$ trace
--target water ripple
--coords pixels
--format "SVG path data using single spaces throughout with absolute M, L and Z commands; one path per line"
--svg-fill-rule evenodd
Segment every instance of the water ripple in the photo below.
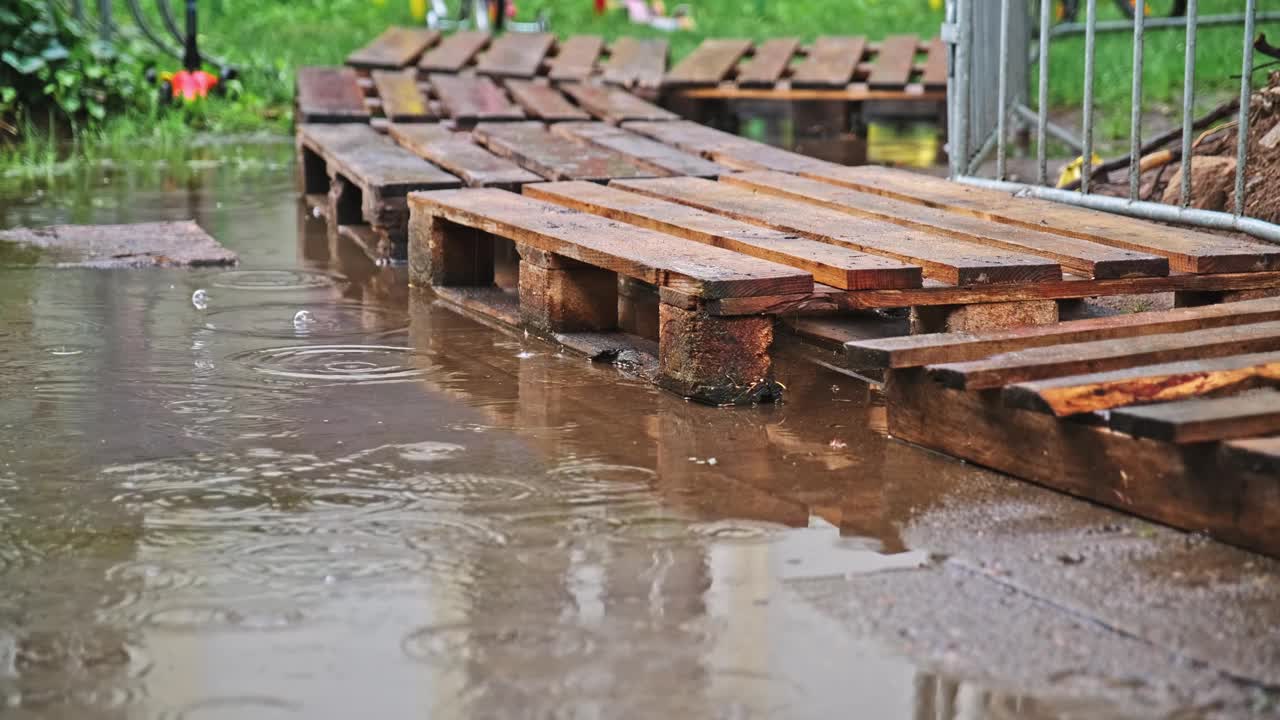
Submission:
M 328 339 L 386 334 L 401 331 L 408 327 L 407 318 L 401 313 L 377 306 L 357 303 L 290 303 L 276 302 L 235 306 L 217 309 L 205 313 L 206 327 L 216 332 L 245 336 L 286 339 L 297 338 Z M 300 312 L 306 312 L 307 322 L 296 321 Z
M 229 358 L 263 375 L 305 381 L 319 381 L 329 383 L 374 384 L 412 381 L 426 374 L 429 369 L 410 363 L 415 351 L 408 347 L 373 345 L 305 345 L 255 350 L 234 354 Z
M 250 291 L 288 291 L 305 290 L 335 286 L 346 280 L 340 276 L 317 271 L 260 269 L 258 270 L 233 270 L 220 273 L 213 277 L 211 284 L 216 287 Z

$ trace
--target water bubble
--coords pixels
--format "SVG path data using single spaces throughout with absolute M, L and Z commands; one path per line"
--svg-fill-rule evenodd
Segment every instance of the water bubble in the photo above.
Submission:
M 199 310 L 205 310 L 208 306 L 208 293 L 204 288 L 198 289 L 193 293 L 191 300 L 194 307 Z
M 65 346 L 60 346 L 50 349 L 50 354 L 56 356 L 73 356 L 82 354 L 83 349 L 69 348 Z
M 293 316 L 293 326 L 299 331 L 304 331 L 317 321 L 311 312 L 307 310 L 300 310 Z

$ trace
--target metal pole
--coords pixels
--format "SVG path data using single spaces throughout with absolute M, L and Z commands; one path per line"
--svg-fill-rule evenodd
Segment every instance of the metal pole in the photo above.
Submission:
M 1140 186 L 1141 164 L 1141 151 L 1142 93 L 1144 62 L 1144 7 L 1137 6 L 1134 13 L 1133 36 L 1133 67 L 1131 105 L 1131 144 L 1129 178 L 1129 200 L 1137 200 Z
M 954 77 L 956 86 L 954 142 L 956 150 L 952 155 L 953 175 L 959 175 L 966 171 L 969 158 L 970 66 L 971 0 L 956 0 L 956 43 Z
M 1096 20 L 1096 10 L 1097 0 L 1087 0 L 1085 52 L 1085 62 L 1082 153 L 1083 161 L 1080 190 L 1080 194 L 1088 194 L 1090 177 L 1092 169 L 1091 162 L 1093 151 L 1093 116 L 1094 106 L 1093 89 L 1095 58 Z
M 1049 0 L 1040 0 L 1039 64 L 1037 134 L 1037 184 L 1047 185 L 1047 150 L 1046 143 L 1048 120 L 1049 45 L 1050 41 L 1051 10 L 1053 3 Z
M 1072 152 L 1080 153 L 1082 149 L 1080 142 L 1080 137 L 1063 128 L 1051 122 L 1046 122 L 1045 127 L 1047 135 L 1070 148 Z M 1012 112 L 1029 124 L 1039 122 L 1039 115 L 1021 103 L 1015 103 L 1012 108 Z
M 1189 9 L 1186 17 L 1167 17 L 1147 18 L 1145 24 L 1148 29 L 1171 29 L 1184 27 L 1192 16 Z M 1197 24 L 1202 27 L 1231 24 L 1240 24 L 1246 21 L 1243 14 L 1219 14 L 1202 16 L 1197 19 Z M 1096 27 L 1097 32 L 1110 32 L 1129 31 L 1132 25 L 1126 20 L 1099 22 Z M 1065 23 L 1053 26 L 1052 33 L 1055 37 L 1063 35 L 1076 34 L 1087 29 L 1081 23 Z M 1256 14 L 1256 21 L 1269 22 L 1280 20 L 1280 11 L 1268 11 Z
M 1189 205 L 1192 186 L 1192 148 L 1195 92 L 1194 87 L 1196 52 L 1198 0 L 1189 0 L 1187 10 L 1184 73 L 1183 115 L 1181 153 L 1181 174 L 1180 205 L 1185 208 Z
M 1249 119 L 1251 92 L 1251 76 L 1253 68 L 1253 39 L 1255 30 L 1256 0 L 1247 0 L 1245 15 L 1241 87 L 1239 119 L 1237 125 L 1238 141 L 1235 186 L 1235 215 L 1240 217 L 1244 213 L 1246 186 L 1245 179 L 1248 149 Z
M 996 177 L 1003 181 L 1006 177 L 1007 164 L 1006 151 L 1006 120 L 1008 113 L 1007 101 L 1008 91 L 1008 64 L 1010 0 L 1001 0 L 1000 15 L 1000 23 L 998 85 L 997 146 L 996 169 Z

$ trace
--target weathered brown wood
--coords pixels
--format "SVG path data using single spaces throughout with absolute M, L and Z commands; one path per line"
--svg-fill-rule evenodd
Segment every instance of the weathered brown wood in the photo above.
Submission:
M 785 172 L 820 172 L 828 167 L 841 167 L 832 163 L 777 148 L 690 121 L 677 120 L 660 122 L 626 122 L 621 125 L 625 129 L 646 136 L 691 153 L 699 154 L 735 170 L 777 170 Z
M 424 53 L 418 63 L 419 69 L 425 72 L 457 73 L 470 64 L 479 52 L 488 45 L 491 37 L 489 33 L 484 31 L 456 31 L 441 40 L 438 45 Z
M 723 83 L 719 85 L 684 88 L 674 92 L 683 98 L 701 100 L 763 100 L 775 102 L 827 102 L 858 103 L 872 101 L 894 101 L 932 103 L 941 105 L 946 99 L 946 88 L 926 89 L 921 83 L 910 83 L 905 88 L 887 90 L 870 88 L 864 83 L 855 82 L 845 86 L 807 88 L 791 86 L 785 77 L 775 86 L 745 86 L 735 83 Z
M 549 267 L 544 263 L 528 260 L 522 252 L 519 275 L 520 318 L 523 323 L 543 333 L 582 332 L 599 332 L 615 329 L 618 319 L 618 279 L 615 273 L 585 264 L 562 260 Z
M 595 72 L 596 62 L 603 49 L 603 40 L 600 36 L 590 35 L 575 35 L 558 44 L 556 54 L 547 61 L 549 68 L 548 77 L 553 81 L 579 81 L 587 79 Z
M 780 399 L 782 388 L 773 380 L 772 363 L 769 351 L 773 338 L 773 319 L 761 316 L 717 317 L 698 310 L 689 310 L 662 303 L 659 307 L 659 373 L 656 381 L 658 385 L 683 396 L 714 405 L 751 404 Z
M 462 225 L 428 213 L 411 211 L 408 227 L 408 248 L 409 284 L 416 287 L 475 286 L 492 286 L 494 278 L 495 262 L 495 246 L 492 237 L 473 227 Z
M 859 216 L 886 221 L 923 231 L 940 233 L 956 239 L 1052 258 L 1066 268 L 1098 279 L 1168 275 L 1169 265 L 1165 258 L 1030 229 L 987 222 L 979 219 L 801 177 L 775 172 L 751 172 L 724 177 L 724 181 L 778 196 L 802 200 Z
M 46 267 L 138 268 L 143 267 L 192 267 L 234 265 L 238 260 L 236 253 L 222 246 L 195 222 L 186 221 L 101 225 L 62 225 L 0 229 L 0 246 L 8 247 L 12 244 L 31 251 L 33 255 L 5 253 L 5 257 L 0 259 L 0 268 L 12 265 L 21 268 Z
M 537 75 L 543 60 L 555 42 L 554 36 L 548 33 L 509 32 L 492 41 L 488 48 L 478 58 L 476 65 L 476 72 L 492 76 L 530 78 Z
M 298 121 L 305 123 L 331 123 L 368 122 L 370 114 L 366 107 L 356 71 L 345 67 L 312 67 L 298 67 L 296 78 L 296 94 L 298 109 Z
M 916 35 L 892 35 L 885 38 L 880 44 L 878 52 L 874 60 L 873 68 L 867 80 L 869 86 L 877 89 L 896 88 L 903 87 L 909 82 L 919 41 Z
M 1010 253 L 933 234 L 918 232 L 883 222 L 850 216 L 841 212 L 788 199 L 753 192 L 741 187 L 692 178 L 676 178 L 644 181 L 621 181 L 616 184 L 624 189 L 680 203 L 747 222 L 924 267 L 925 276 L 963 285 L 1061 279 L 1061 270 L 1057 264 L 1038 258 Z
M 929 42 L 927 58 L 921 81 L 926 90 L 945 90 L 947 82 L 947 47 L 941 38 L 934 38 Z
M 1280 353 L 1258 353 L 1144 366 L 1112 372 L 1072 376 L 1009 385 L 1002 390 L 1005 404 L 1011 407 L 1051 413 L 1060 417 L 1133 405 L 1181 400 L 1241 390 L 1265 384 L 1280 384 Z
M 751 40 L 739 39 L 708 38 L 672 68 L 664 77 L 664 87 L 679 87 L 697 85 L 715 85 L 727 77 L 739 61 L 752 47 Z
M 639 98 L 623 89 L 585 83 L 562 84 L 561 89 L 575 100 L 580 106 L 599 119 L 616 124 L 628 121 L 676 120 L 678 116 L 671 112 Z
M 930 376 L 951 388 L 971 390 L 989 389 L 1011 384 L 1080 374 L 1111 371 L 1151 364 L 1213 358 L 1248 353 L 1280 351 L 1280 321 L 1142 337 L 1097 341 L 1016 351 L 967 362 L 946 363 L 928 366 Z
M 866 47 L 866 39 L 862 37 L 837 37 L 830 36 L 817 38 L 806 59 L 794 68 L 791 85 L 798 87 L 836 87 L 846 85 L 852 81 L 854 73 Z
M 666 67 L 668 52 L 668 42 L 664 39 L 642 39 L 631 37 L 622 37 L 612 43 L 608 58 L 602 65 L 602 76 L 605 81 L 623 86 L 656 89 L 660 86 Z
M 1273 437 L 1252 438 L 1226 441 L 1220 444 L 1219 451 L 1225 465 L 1233 469 L 1237 468 L 1272 478 L 1280 475 L 1280 437 Z
M 450 118 L 462 123 L 490 120 L 518 120 L 526 117 L 521 108 L 511 102 L 501 88 L 488 77 L 480 76 L 464 76 L 436 73 L 429 76 L 429 80 L 436 96 Z
M 921 278 L 920 268 L 751 225 L 689 207 L 591 183 L 570 182 L 532 185 L 525 188 L 525 195 L 557 203 L 579 210 L 801 269 L 811 273 L 817 281 L 844 288 L 896 286 L 905 287 L 919 285 Z
M 523 80 L 509 80 L 504 84 L 516 103 L 520 105 L 528 116 L 550 122 L 591 120 L 590 114 L 569 102 L 559 90 L 545 83 Z
M 328 161 L 330 174 L 339 173 L 360 187 L 365 194 L 382 198 L 402 196 L 413 190 L 458 187 L 462 184 L 458 179 L 403 148 L 366 125 L 358 124 L 324 125 L 299 125 L 298 134 Z M 377 224 L 373 218 L 367 218 L 372 224 Z M 365 197 L 366 204 L 372 198 Z
M 391 26 L 370 43 L 347 56 L 346 63 L 351 66 L 364 69 L 383 69 L 394 70 L 412 65 L 427 48 L 435 44 L 440 39 L 440 33 L 432 29 Z
M 809 177 L 920 204 L 975 216 L 988 221 L 1004 223 L 1167 257 L 1173 270 L 1201 273 L 1245 272 L 1280 269 L 1280 247 L 1203 233 L 1031 198 L 1016 198 L 1002 192 L 969 186 L 925 175 L 887 168 L 865 167 L 835 167 L 800 173 Z
M 938 388 L 915 369 L 890 372 L 886 387 L 889 433 L 898 438 L 1125 511 L 1190 531 L 1207 532 L 1218 539 L 1273 555 L 1280 555 L 1280 484 L 1265 481 L 1263 476 L 1225 467 L 1211 446 L 1177 446 L 1115 433 L 1106 428 L 1064 421 L 1045 414 L 1002 407 L 998 396 Z
M 434 119 L 434 115 L 417 83 L 416 70 L 410 69 L 402 71 L 373 70 L 372 78 L 378 92 L 384 116 L 394 122 L 420 122 Z
M 1153 405 L 1115 409 L 1110 414 L 1109 424 L 1112 429 L 1129 435 L 1180 444 L 1199 443 L 1244 438 L 1280 432 L 1280 393 L 1270 389 L 1260 389 L 1229 397 L 1193 399 Z
M 709 298 L 805 292 L 812 287 L 812 275 L 784 266 L 580 212 L 565 207 L 498 190 L 480 189 L 472 190 L 416 193 L 409 198 L 413 213 L 429 215 L 505 237 L 513 241 L 660 286 L 671 287 L 698 297 Z
M 738 86 L 747 87 L 772 87 L 782 78 L 799 46 L 799 40 L 795 38 L 776 38 L 765 41 L 757 46 L 752 57 L 739 67 L 736 80 Z
M 655 172 L 634 162 L 625 156 L 600 147 L 585 145 L 551 133 L 540 122 L 517 123 L 482 123 L 474 129 L 473 136 L 497 155 L 511 159 L 521 166 L 551 180 L 587 180 L 601 182 L 614 178 L 641 178 L 654 176 Z
M 565 122 L 550 127 L 552 132 L 568 138 L 600 147 L 627 157 L 639 165 L 649 169 L 656 175 L 713 178 L 728 172 L 727 168 L 711 161 L 603 122 Z
M 995 355 L 1034 348 L 1095 341 L 1183 333 L 1192 331 L 1265 322 L 1280 321 L 1280 297 L 1237 303 L 1069 321 L 1050 327 L 1031 327 L 994 333 L 971 334 L 965 333 L 891 338 L 853 342 L 846 345 L 847 360 L 854 368 L 903 368 L 951 362 L 967 362 Z
M 541 177 L 520 167 L 510 160 L 496 156 L 473 142 L 468 133 L 454 132 L 440 124 L 392 124 L 389 128 L 390 136 L 413 153 L 460 177 L 470 187 L 496 187 L 514 190 L 527 183 L 540 182 Z

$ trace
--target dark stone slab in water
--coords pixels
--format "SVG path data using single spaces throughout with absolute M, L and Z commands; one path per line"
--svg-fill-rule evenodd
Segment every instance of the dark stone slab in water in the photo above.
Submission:
M 0 267 L 28 266 L 122 268 L 230 265 L 237 263 L 237 255 L 222 246 L 193 221 L 113 225 L 65 225 L 36 228 L 17 228 L 0 231 Z

